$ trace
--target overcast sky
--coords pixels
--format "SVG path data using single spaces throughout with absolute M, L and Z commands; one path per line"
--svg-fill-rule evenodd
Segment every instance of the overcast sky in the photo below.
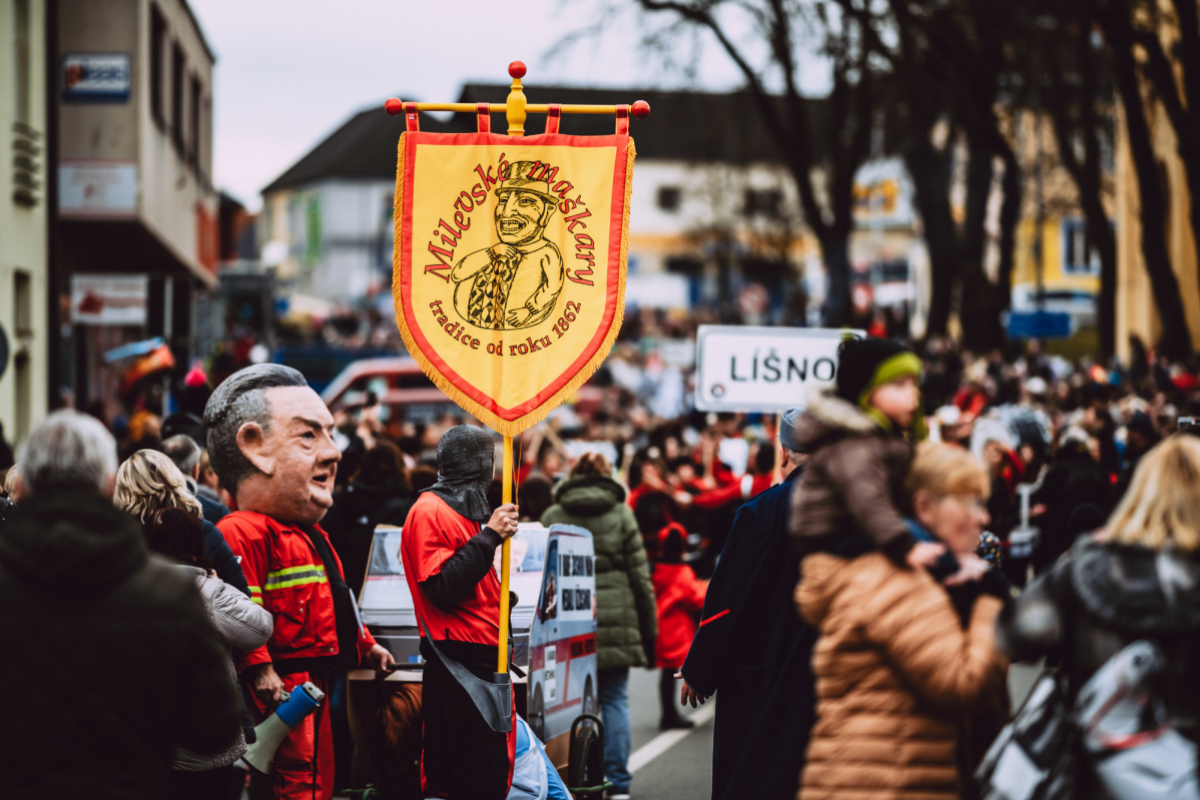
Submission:
M 382 104 L 389 96 L 432 101 L 455 101 L 461 85 L 469 81 L 508 82 L 507 64 L 522 59 L 530 69 L 524 81 L 529 95 L 539 102 L 553 101 L 536 95 L 538 84 L 727 90 L 742 85 L 738 74 L 723 52 L 701 42 L 699 59 L 686 38 L 673 54 L 677 61 L 697 65 L 694 75 L 664 64 L 661 57 L 648 54 L 641 43 L 649 24 L 634 11 L 613 12 L 634 5 L 614 0 L 301 0 L 189 0 L 217 57 L 214 93 L 215 183 L 254 210 L 261 205 L 260 190 L 357 111 Z M 593 26 L 599 19 L 608 22 L 603 33 L 586 36 L 568 47 L 556 47 L 565 37 Z M 818 92 L 823 80 L 819 67 L 804 76 L 805 89 Z M 636 97 L 614 96 L 613 102 L 632 102 Z

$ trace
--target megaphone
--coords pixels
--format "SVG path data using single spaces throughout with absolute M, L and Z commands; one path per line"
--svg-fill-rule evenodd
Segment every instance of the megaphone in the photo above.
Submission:
M 326 694 L 309 681 L 298 687 L 289 695 L 285 691 L 282 701 L 273 714 L 255 728 L 256 742 L 250 745 L 243 756 L 244 761 L 258 771 L 265 774 L 270 774 L 275 752 L 282 741 L 303 719 L 313 713 L 325 698 Z

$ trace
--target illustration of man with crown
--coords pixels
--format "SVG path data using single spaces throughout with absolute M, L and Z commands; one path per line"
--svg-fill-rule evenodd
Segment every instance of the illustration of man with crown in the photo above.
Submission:
M 512 164 L 509 177 L 495 190 L 498 198 L 495 215 L 499 243 L 467 255 L 453 267 L 450 278 L 455 284 L 454 305 L 457 312 L 468 324 L 487 329 L 520 329 L 534 326 L 551 316 L 564 284 L 564 265 L 559 247 L 545 238 L 545 231 L 560 199 L 550 193 L 549 181 L 535 179 L 530 175 L 535 162 L 523 161 Z

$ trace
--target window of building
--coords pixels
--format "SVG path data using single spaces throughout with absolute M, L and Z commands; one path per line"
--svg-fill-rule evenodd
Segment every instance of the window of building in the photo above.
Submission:
M 1100 261 L 1098 252 L 1090 246 L 1086 234 L 1086 225 L 1083 219 L 1076 218 L 1067 218 L 1062 221 L 1062 264 L 1063 272 L 1068 275 L 1093 274 L 1099 275 Z
M 163 99 L 164 82 L 163 67 L 166 26 L 165 20 L 157 5 L 152 4 L 150 9 L 149 86 L 151 116 L 161 131 L 166 129 Z
M 659 209 L 670 212 L 678 211 L 681 205 L 681 189 L 676 186 L 660 186 L 657 192 L 657 205 Z
M 30 120 L 31 75 L 30 50 L 30 17 L 29 0 L 14 0 L 13 6 L 15 34 L 14 38 L 16 85 L 15 99 L 16 103 L 15 112 L 16 123 L 29 124 Z
M 190 132 L 188 146 L 188 162 L 196 171 L 198 175 L 201 171 L 200 153 L 201 145 L 201 110 L 202 88 L 199 77 L 193 76 L 190 82 L 189 105 L 189 122 Z
M 172 140 L 176 150 L 181 158 L 186 158 L 186 142 L 184 122 L 184 107 L 185 103 L 184 88 L 184 80 L 186 63 L 183 49 L 179 42 L 174 42 L 172 52 L 171 95 L 171 128 Z
M 775 219 L 779 217 L 782 203 L 782 194 L 779 190 L 771 189 L 747 189 L 744 194 L 744 214 L 748 217 L 762 217 Z

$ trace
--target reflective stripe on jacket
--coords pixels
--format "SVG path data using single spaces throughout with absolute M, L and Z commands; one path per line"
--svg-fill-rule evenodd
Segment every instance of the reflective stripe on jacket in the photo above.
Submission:
M 243 666 L 300 657 L 334 656 L 338 653 L 337 627 L 332 592 L 325 566 L 304 530 L 295 525 L 281 522 L 255 512 L 237 511 L 222 519 L 218 526 L 234 553 L 242 558 L 241 566 L 249 585 L 252 601 L 261 605 L 272 614 L 275 622 L 274 632 L 266 645 L 244 655 Z M 375 643 L 370 633 L 361 627 L 358 645 L 360 659 Z M 336 552 L 330 547 L 337 569 L 342 569 Z M 320 526 L 313 526 L 314 531 L 329 539 Z

